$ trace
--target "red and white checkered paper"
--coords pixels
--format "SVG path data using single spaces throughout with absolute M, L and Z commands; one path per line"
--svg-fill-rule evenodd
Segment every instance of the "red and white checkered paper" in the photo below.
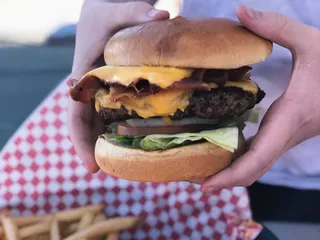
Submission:
M 137 215 L 144 217 L 144 223 L 136 229 L 121 233 L 121 239 L 243 239 L 253 239 L 260 233 L 262 226 L 251 221 L 251 212 L 247 193 L 245 188 L 238 187 L 215 192 L 211 194 L 202 194 L 199 190 L 199 186 L 185 182 L 160 184 L 132 182 L 110 176 L 104 173 L 92 174 L 88 173 L 82 165 L 76 154 L 68 135 L 67 124 L 67 114 L 68 86 L 64 80 L 40 105 L 22 125 L 2 150 L 0 157 L 0 208 L 8 207 L 14 215 L 38 215 L 95 203 L 106 203 L 105 213 L 110 217 L 114 216 Z

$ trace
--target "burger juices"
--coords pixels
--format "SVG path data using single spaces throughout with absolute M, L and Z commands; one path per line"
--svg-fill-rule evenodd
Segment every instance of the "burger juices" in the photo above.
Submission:
M 252 117 L 251 109 L 262 100 L 265 94 L 251 78 L 251 65 L 265 59 L 272 52 L 272 43 L 253 34 L 232 20 L 216 18 L 204 19 L 188 19 L 180 17 L 170 20 L 149 23 L 125 29 L 115 34 L 106 45 L 104 53 L 106 65 L 88 72 L 82 79 L 71 88 L 70 95 L 76 101 L 88 103 L 93 99 L 96 110 L 106 122 L 106 133 L 101 135 L 96 144 L 95 154 L 99 166 L 107 173 L 130 180 L 159 182 L 164 181 L 176 181 L 209 176 L 228 166 L 235 157 L 241 155 L 243 143 L 242 131 L 246 122 Z

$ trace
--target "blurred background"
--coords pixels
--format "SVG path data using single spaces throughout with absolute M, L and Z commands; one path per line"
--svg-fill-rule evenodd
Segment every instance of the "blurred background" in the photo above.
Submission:
M 72 64 L 74 48 L 74 38 L 77 20 L 78 20 L 83 0 L 30 0 L 26 1 L 20 0 L 0 0 L 0 107 L 1 111 L 0 124 L 0 150 L 10 137 L 26 118 L 70 71 Z M 171 6 L 175 1 L 161 0 L 156 3 L 157 8 L 163 8 L 170 9 L 171 17 L 176 15 L 178 9 Z
M 83 0 L 57 0 L 53 1 L 45 0 L 30 0 L 26 1 L 12 0 L 0 0 L 0 107 L 1 111 L 0 126 L 0 150 L 6 142 L 25 119 L 69 72 L 71 68 L 74 48 L 74 37 L 75 27 L 81 8 Z

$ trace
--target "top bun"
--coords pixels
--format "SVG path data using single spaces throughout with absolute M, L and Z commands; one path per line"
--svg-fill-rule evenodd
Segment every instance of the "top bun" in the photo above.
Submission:
M 219 18 L 191 19 L 180 17 L 163 21 L 151 22 L 124 29 L 116 33 L 108 42 L 105 47 L 104 56 L 107 65 L 126 66 L 165 66 L 185 68 L 206 68 L 229 69 L 236 68 L 257 63 L 266 59 L 272 53 L 272 43 L 256 35 L 245 28 L 235 21 L 229 19 Z

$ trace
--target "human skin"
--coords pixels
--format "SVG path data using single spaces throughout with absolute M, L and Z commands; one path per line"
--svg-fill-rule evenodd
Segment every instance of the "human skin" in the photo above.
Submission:
M 83 5 L 79 21 L 77 26 L 76 37 L 76 43 L 72 71 L 69 79 L 79 80 L 88 71 L 96 67 L 96 62 L 101 56 L 106 43 L 111 36 L 117 31 L 123 28 L 155 20 L 164 20 L 169 18 L 169 13 L 166 11 L 160 11 L 153 8 L 150 4 L 143 2 L 118 3 L 113 3 L 102 0 L 86 0 Z M 70 138 L 77 154 L 83 162 L 89 172 L 94 173 L 99 170 L 94 157 L 94 146 L 99 134 L 103 133 L 104 127 L 102 119 L 96 112 L 92 104 L 85 104 L 73 101 L 70 97 L 68 104 L 68 127 Z
M 257 133 L 250 142 L 247 152 L 226 169 L 215 175 L 207 179 L 202 183 L 201 190 L 207 192 L 219 189 L 236 186 L 249 186 L 266 173 L 280 156 L 291 148 L 308 139 L 320 134 L 320 69 L 318 65 L 320 61 L 320 44 L 319 46 L 320 33 L 319 29 L 309 26 L 280 14 L 271 12 L 261 12 L 239 6 L 237 10 L 237 15 L 240 22 L 246 27 L 255 33 L 290 50 L 292 54 L 293 60 L 292 70 L 289 84 L 286 90 L 271 106 L 264 117 Z

